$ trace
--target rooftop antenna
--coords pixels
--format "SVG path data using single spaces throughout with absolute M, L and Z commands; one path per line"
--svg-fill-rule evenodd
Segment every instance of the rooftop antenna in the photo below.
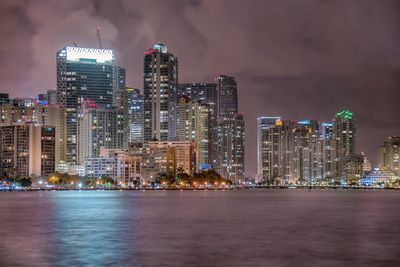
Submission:
M 97 29 L 97 34 L 96 35 L 98 38 L 99 48 L 102 49 L 101 39 L 100 34 L 100 30 L 98 26 L 97 25 L 96 31 Z

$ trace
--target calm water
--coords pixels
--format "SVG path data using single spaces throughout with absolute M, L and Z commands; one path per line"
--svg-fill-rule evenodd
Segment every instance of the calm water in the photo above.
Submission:
M 192 192 L 188 191 L 124 191 L 14 192 L 0 193 L 0 266 L 400 266 L 400 191 L 315 191 L 311 192 L 299 190 L 261 190 L 257 191 Z

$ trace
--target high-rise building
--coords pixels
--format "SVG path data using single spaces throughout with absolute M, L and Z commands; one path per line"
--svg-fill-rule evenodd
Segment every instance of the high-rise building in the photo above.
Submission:
M 210 118 L 211 132 L 208 141 L 210 145 L 210 148 L 208 157 L 212 168 L 216 170 L 219 168 L 217 161 L 218 155 L 218 151 L 216 148 L 218 144 L 218 134 L 217 111 L 216 107 L 217 99 L 217 89 L 216 91 L 217 83 L 186 83 L 184 84 L 179 84 L 178 96 L 184 95 L 190 98 L 194 103 L 198 102 L 202 104 L 207 104 L 210 111 Z M 198 169 L 202 165 L 198 165 Z M 201 162 L 203 160 L 197 159 Z
M 128 124 L 129 134 L 129 143 L 143 143 L 143 95 L 139 89 L 131 88 L 126 88 L 128 94 L 127 98 L 128 102 L 128 112 L 129 120 Z
M 238 102 L 237 85 L 234 77 L 224 75 L 220 75 L 216 78 L 217 88 L 216 86 L 217 92 L 217 104 L 216 102 L 217 118 L 219 122 L 225 119 L 230 119 L 235 117 L 238 113 Z
M 245 136 L 245 124 L 244 119 L 242 114 L 238 114 L 232 118 L 227 118 L 220 122 L 218 128 L 219 133 L 218 134 L 218 147 L 220 168 L 219 171 L 223 178 L 231 180 L 235 184 L 244 182 L 244 170 Z
M 116 91 L 121 90 L 125 90 L 126 86 L 126 72 L 125 68 L 118 66 L 117 65 L 114 69 L 114 90 Z
M 332 179 L 335 172 L 334 169 L 335 163 L 334 165 L 335 159 L 334 143 L 333 130 L 333 123 L 331 122 L 324 122 L 322 123 L 321 124 L 321 134 L 322 156 L 323 168 L 324 180 L 328 180 Z
M 212 143 L 211 111 L 209 105 L 191 101 L 191 99 L 183 95 L 178 98 L 177 105 L 177 135 L 179 141 L 193 141 L 196 145 L 196 163 L 197 171 L 211 169 L 212 159 Z
M 101 148 L 116 149 L 123 149 L 125 144 L 124 141 L 125 132 L 124 125 L 124 114 L 122 110 L 118 108 L 100 108 L 93 101 L 86 100 L 78 111 L 77 135 L 78 145 L 77 150 L 78 164 L 82 164 L 86 158 L 95 157 L 99 157 Z
M 67 151 L 67 162 L 71 164 L 77 164 L 77 128 L 78 114 L 77 110 L 85 100 L 90 100 L 95 102 L 97 106 L 102 108 L 111 107 L 113 103 L 113 93 L 115 86 L 115 62 L 113 50 L 76 47 L 71 47 L 67 46 L 57 52 L 57 86 L 58 104 L 65 108 L 67 113 L 66 135 Z
M 281 120 L 281 117 L 258 117 L 257 120 L 257 175 L 258 177 L 257 182 L 260 182 L 262 180 L 268 180 L 269 174 L 269 168 L 268 163 L 271 161 L 267 158 L 270 156 L 270 143 L 268 139 L 268 134 L 265 133 L 272 127 L 275 126 L 276 122 Z
M 393 172 L 395 175 L 400 176 L 400 136 L 390 136 L 379 148 L 379 167 L 381 170 L 385 170 Z
M 301 169 L 304 164 L 303 158 L 300 157 L 304 155 L 304 151 L 301 146 L 304 142 L 304 131 L 303 127 L 297 127 L 298 125 L 291 121 L 283 120 L 279 117 L 264 117 L 260 119 L 261 126 L 260 128 L 260 137 L 259 137 L 261 144 L 259 148 L 261 153 L 258 164 L 261 168 L 262 180 L 266 183 L 273 184 L 289 182 L 300 178 L 298 178 L 302 173 Z
M 173 54 L 169 53 L 166 45 L 159 43 L 154 45 L 152 49 L 148 49 L 144 54 L 144 63 L 143 67 L 144 79 L 143 93 L 144 97 L 143 121 L 144 139 L 145 142 L 155 140 L 164 141 L 176 139 L 176 96 L 178 85 L 178 60 Z
M 50 126 L 39 126 L 32 124 L 21 123 L 17 124 L 0 124 L 0 171 L 1 175 L 19 178 L 24 178 L 32 176 L 46 176 L 55 171 L 55 128 Z
M 238 102 L 237 85 L 234 77 L 223 75 L 219 75 L 216 79 L 216 100 L 217 128 L 216 140 L 214 143 L 216 150 L 216 158 L 214 165 L 224 178 L 229 179 L 235 183 L 239 183 L 244 181 L 244 116 L 238 113 Z
M 344 160 L 347 156 L 356 155 L 356 121 L 353 113 L 348 110 L 344 109 L 335 115 L 333 123 L 334 125 L 334 129 L 333 134 L 334 138 L 335 164 L 335 172 L 334 176 L 339 178 L 343 172 L 343 168 Z
M 260 117 L 258 121 L 258 161 L 259 171 L 258 175 L 265 182 L 271 184 L 287 184 L 300 182 L 307 183 L 314 183 L 325 179 L 329 175 L 333 165 L 333 153 L 331 148 L 332 132 L 332 124 L 324 123 L 320 125 L 318 121 L 312 120 L 301 120 L 297 122 L 283 120 L 279 117 Z
M 65 108 L 51 104 L 44 104 L 39 100 L 27 106 L 23 105 L 16 106 L 9 104 L 0 106 L 0 123 L 12 124 L 15 123 L 28 123 L 44 126 L 51 126 L 55 128 L 55 136 L 56 140 L 55 147 L 55 154 L 56 170 L 58 170 L 58 165 L 63 162 L 65 163 L 66 159 L 66 113 Z
M 208 104 L 211 111 L 211 119 L 212 121 L 216 120 L 217 115 L 217 111 L 215 107 L 217 99 L 216 88 L 216 83 L 187 83 L 183 84 L 179 84 L 178 97 L 182 95 L 189 97 L 193 102 L 199 102 L 202 104 Z

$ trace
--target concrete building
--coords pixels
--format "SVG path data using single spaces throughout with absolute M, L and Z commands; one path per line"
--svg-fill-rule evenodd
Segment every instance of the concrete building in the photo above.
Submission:
M 342 173 L 341 176 L 347 184 L 358 184 L 359 181 L 364 174 L 364 156 L 362 155 L 350 155 L 342 159 L 343 165 Z
M 159 141 L 176 140 L 176 96 L 178 85 L 178 59 L 172 54 L 168 52 L 168 47 L 164 44 L 159 43 L 154 45 L 152 49 L 148 49 L 144 54 L 144 59 L 143 70 L 144 76 L 143 93 L 144 99 L 143 120 L 144 142 L 157 140 Z
M 272 145 L 271 141 L 272 141 L 270 137 L 272 133 L 269 132 L 270 128 L 274 127 L 277 121 L 281 121 L 281 117 L 258 117 L 257 120 L 257 176 L 260 179 L 256 181 L 261 183 L 261 180 L 270 180 L 271 172 L 271 167 L 270 163 L 272 159 L 270 157 L 274 154 L 272 150 L 275 146 Z
M 379 148 L 379 169 L 381 170 L 392 171 L 395 175 L 400 176 L 400 136 L 390 136 Z
M 44 104 L 38 100 L 27 105 L 14 105 L 8 104 L 0 106 L 0 123 L 12 124 L 15 123 L 25 123 L 44 126 L 50 126 L 55 128 L 55 136 L 56 140 L 55 147 L 55 154 L 56 170 L 61 171 L 58 167 L 61 164 L 65 163 L 66 159 L 66 110 L 58 105 L 48 104 Z
M 387 170 L 380 170 L 379 168 L 375 168 L 360 179 L 359 184 L 362 186 L 382 186 L 388 183 L 394 183 L 400 179 L 400 177 L 392 172 Z
M 43 126 L 31 124 L 0 124 L 0 172 L 2 175 L 19 178 L 34 176 L 46 176 L 55 171 L 55 145 L 56 141 L 55 134 L 55 128 L 50 126 Z
M 196 161 L 197 171 L 211 169 L 212 159 L 212 136 L 211 115 L 211 111 L 209 105 L 198 102 L 192 102 L 190 98 L 183 95 L 178 98 L 177 105 L 177 135 L 179 141 L 191 141 L 196 143 Z
M 333 122 L 334 126 L 333 131 L 334 142 L 335 160 L 334 177 L 339 177 L 343 172 L 343 160 L 347 157 L 356 154 L 356 121 L 352 112 L 348 110 L 344 109 L 335 115 Z
M 244 166 L 245 144 L 245 124 L 244 120 L 243 115 L 240 114 L 230 119 L 228 118 L 219 123 L 218 130 L 218 139 L 219 157 L 220 169 L 219 171 L 223 178 L 228 179 L 237 184 L 244 182 Z
M 78 144 L 77 149 L 78 163 L 82 164 L 85 158 L 95 157 L 99 157 L 101 148 L 118 149 L 124 148 L 125 144 L 124 142 L 125 132 L 124 124 L 125 120 L 124 114 L 122 110 L 118 108 L 100 108 L 93 102 L 86 100 L 78 110 L 77 137 Z
M 143 177 L 146 181 L 155 181 L 156 177 L 161 173 L 171 172 L 172 173 L 176 173 L 180 170 L 190 175 L 194 173 L 196 169 L 196 147 L 194 142 L 186 141 L 152 141 L 145 144 L 143 150 L 143 159 L 142 163 Z
M 100 157 L 86 158 L 84 161 L 85 176 L 92 178 L 110 177 L 115 180 L 119 185 L 124 186 L 134 186 L 140 184 L 142 175 L 141 170 L 141 157 L 129 155 L 128 150 L 116 149 L 101 149 Z
M 218 170 L 219 167 L 217 163 L 218 154 L 218 150 L 216 149 L 218 145 L 218 134 L 217 111 L 216 107 L 217 99 L 217 83 L 186 83 L 184 84 L 179 84 L 178 96 L 183 95 L 189 97 L 193 103 L 206 104 L 210 112 L 210 116 L 211 134 L 208 141 L 211 144 L 208 157 L 210 162 L 213 169 Z M 200 168 L 202 165 L 196 165 Z M 202 162 L 201 158 L 199 161 Z

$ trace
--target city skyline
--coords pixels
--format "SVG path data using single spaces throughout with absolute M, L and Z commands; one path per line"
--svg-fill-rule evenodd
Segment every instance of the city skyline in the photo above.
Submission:
M 174 3 L 165 6 L 166 14 L 158 14 L 163 18 L 169 15 L 177 29 L 178 36 L 143 10 L 143 18 L 136 28 L 133 23 L 136 19 L 125 17 L 126 21 L 115 14 L 119 12 L 130 12 L 134 6 L 127 5 L 127 11 L 121 9 L 122 1 L 114 5 L 89 1 L 83 4 L 65 4 L 64 8 L 71 13 L 59 14 L 54 6 L 40 3 L 35 7 L 6 3 L 4 18 L 15 16 L 7 25 L 24 25 L 10 38 L 14 48 L 16 41 L 31 45 L 18 50 L 6 51 L 2 61 L 9 67 L 0 77 L 0 90 L 12 96 L 34 96 L 56 86 L 54 54 L 63 47 L 76 42 L 80 46 L 97 47 L 96 25 L 100 26 L 104 48 L 114 49 L 118 65 L 127 68 L 127 85 L 143 89 L 142 80 L 142 53 L 153 44 L 160 40 L 166 43 L 171 51 L 179 60 L 180 76 L 179 83 L 212 82 L 217 75 L 224 74 L 235 77 L 239 96 L 239 112 L 244 112 L 246 124 L 246 175 L 256 174 L 256 154 L 248 151 L 256 151 L 256 118 L 260 116 L 280 116 L 284 119 L 300 120 L 305 118 L 323 121 L 331 120 L 334 114 L 343 108 L 353 111 L 358 121 L 358 152 L 364 151 L 373 164 L 377 165 L 378 148 L 387 137 L 398 134 L 400 127 L 398 117 L 399 81 L 396 76 L 399 72 L 398 53 L 395 49 L 396 37 L 395 2 L 364 3 L 362 11 L 355 10 L 351 3 L 345 4 L 314 1 L 319 5 L 274 4 L 268 3 L 249 6 L 239 3 L 221 6 L 217 3 L 193 2 L 177 8 L 178 16 L 171 16 Z M 240 27 L 228 18 L 243 10 L 255 12 L 255 17 L 260 17 L 257 11 L 257 5 L 274 7 L 278 14 L 269 14 L 279 30 L 265 26 L 265 34 L 258 35 L 249 30 L 249 41 L 234 36 L 243 36 L 253 25 L 257 25 L 257 20 L 241 21 Z M 308 21 L 298 17 L 288 19 L 289 24 L 276 16 L 293 14 L 286 7 L 299 8 L 300 14 L 310 14 Z M 227 9 L 221 18 L 200 24 L 201 17 L 223 8 Z M 350 8 L 343 24 L 340 20 L 340 14 L 328 7 L 336 7 L 338 11 L 344 5 Z M 179 23 L 180 19 L 192 20 L 193 33 Z M 130 25 L 139 33 L 137 38 L 128 36 L 129 28 L 122 24 Z M 74 25 L 74 16 L 78 16 L 82 26 L 79 30 Z M 376 31 L 371 33 L 364 30 L 366 21 Z M 368 18 L 365 10 L 373 6 L 376 10 Z M 327 19 L 323 25 L 319 26 L 313 22 L 320 20 L 325 15 Z M 29 29 L 36 29 L 36 35 L 22 35 Z M 303 36 L 296 36 L 301 29 L 308 33 Z M 351 37 L 353 33 L 359 34 L 357 41 Z M 293 19 L 299 25 L 292 30 Z M 56 13 L 48 16 L 49 7 Z M 16 69 L 20 70 L 17 76 L 11 72 Z M 2 44 L 7 48 L 9 43 L 6 39 Z M 46 9 L 44 16 L 40 16 L 42 9 Z M 348 27 L 344 22 L 349 22 L 354 27 Z M 375 33 L 383 27 L 386 31 Z M 319 10 L 321 15 L 314 15 Z M 186 41 L 181 42 L 182 35 Z M 224 29 L 232 29 L 226 33 Z M 224 32 L 221 37 L 217 33 Z M 89 15 L 83 20 L 84 14 Z M 254 39 L 256 34 L 260 39 Z

